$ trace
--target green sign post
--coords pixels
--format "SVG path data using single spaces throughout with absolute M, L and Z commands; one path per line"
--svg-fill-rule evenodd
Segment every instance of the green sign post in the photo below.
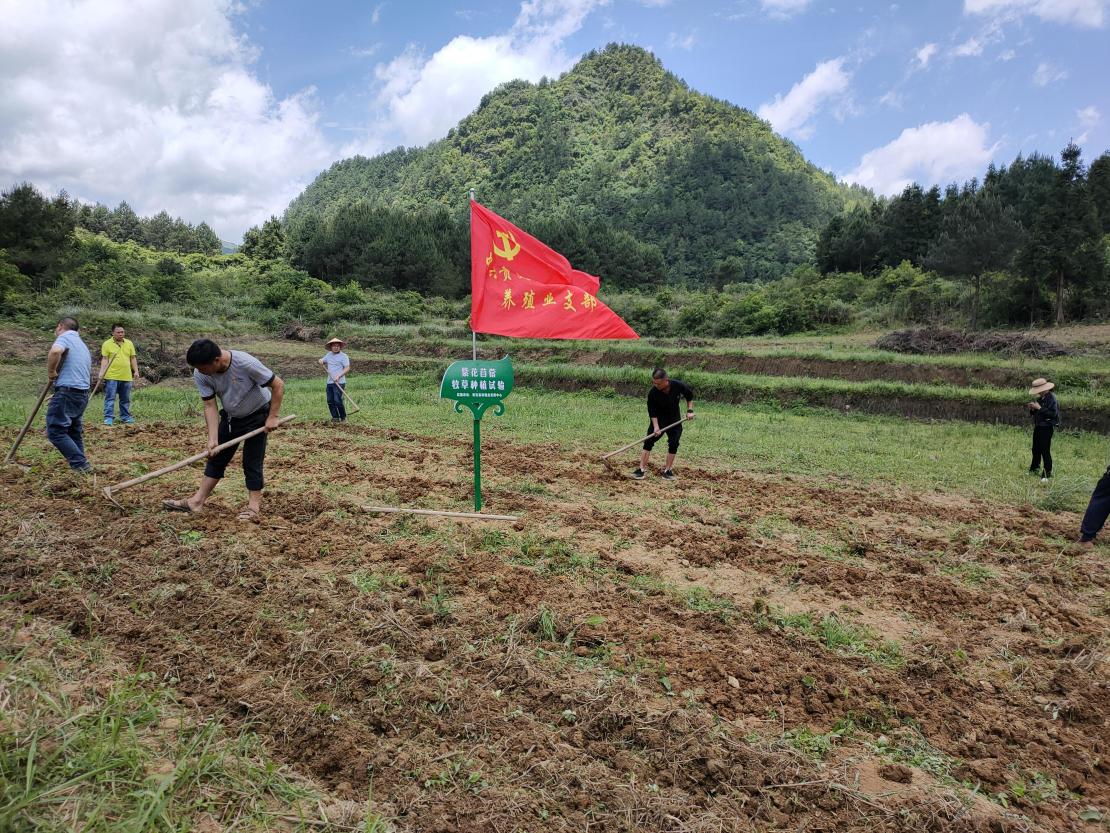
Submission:
M 481 489 L 480 424 L 485 411 L 492 406 L 495 415 L 502 415 L 505 409 L 503 400 L 512 392 L 514 376 L 511 360 L 508 356 L 498 361 L 456 361 L 448 367 L 441 382 L 440 398 L 454 400 L 456 413 L 461 413 L 464 406 L 471 410 L 473 417 L 474 498 L 475 512 L 480 512 L 482 506 Z

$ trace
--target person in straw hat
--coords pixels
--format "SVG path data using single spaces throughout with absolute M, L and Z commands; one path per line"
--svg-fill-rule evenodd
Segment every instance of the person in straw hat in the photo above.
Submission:
M 1051 443 L 1054 430 L 1060 423 L 1059 405 L 1052 391 L 1056 386 L 1042 377 L 1033 381 L 1029 394 L 1037 397 L 1036 401 L 1030 402 L 1027 407 L 1034 421 L 1032 448 L 1032 460 L 1029 471 L 1034 474 L 1041 473 L 1041 483 L 1047 483 L 1052 476 L 1053 464 L 1051 453 Z
M 318 361 L 327 371 L 329 378 L 326 389 L 327 402 L 333 422 L 346 422 L 346 415 L 343 390 L 346 383 L 346 376 L 350 369 L 350 359 L 343 351 L 346 342 L 336 337 L 329 340 L 326 344 L 329 352 Z

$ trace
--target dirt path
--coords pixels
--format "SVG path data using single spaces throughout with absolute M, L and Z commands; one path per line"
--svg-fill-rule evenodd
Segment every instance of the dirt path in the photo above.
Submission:
M 241 493 L 236 468 L 208 514 L 192 517 L 158 512 L 159 498 L 188 488 L 194 473 L 121 495 L 129 514 L 108 510 L 93 488 L 56 471 L 0 474 L 3 546 L 0 585 L 5 603 L 105 640 L 122 659 L 159 674 L 195 710 L 254 725 L 279 757 L 325 783 L 340 797 L 364 798 L 372 780 L 375 802 L 405 830 L 1083 830 L 1082 810 L 1110 806 L 1110 689 L 1107 684 L 1110 566 L 1104 549 L 1072 556 L 1062 549 L 1076 519 L 964 500 L 792 478 L 684 469 L 680 482 L 635 482 L 583 455 L 491 442 L 484 450 L 488 511 L 522 513 L 516 528 L 374 517 L 357 512 L 359 503 L 380 502 L 464 509 L 469 495 L 469 445 L 356 427 L 301 426 L 272 443 L 266 517 L 260 526 L 238 524 L 231 511 Z M 118 480 L 193 450 L 174 426 L 152 426 L 108 441 L 126 462 L 106 466 Z M 844 645 L 829 638 L 841 625 L 856 629 Z

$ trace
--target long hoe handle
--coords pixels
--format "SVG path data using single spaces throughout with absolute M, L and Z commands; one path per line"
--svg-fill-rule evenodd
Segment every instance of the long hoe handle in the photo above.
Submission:
M 3 462 L 6 465 L 13 461 L 17 451 L 53 385 L 53 381 L 48 381 L 44 387 L 32 411 L 21 429 Z
M 345 386 L 341 384 L 334 378 L 328 374 L 331 381 L 334 384 L 340 389 L 342 394 L 351 404 L 354 412 L 359 412 L 361 409 L 345 390 Z
M 634 441 L 625 445 L 610 453 L 602 455 L 601 459 L 605 460 L 618 454 L 638 444 L 641 444 L 656 435 L 652 433 L 639 440 Z M 686 421 L 689 417 L 686 417 L 660 429 L 661 433 Z
M 52 387 L 54 383 L 50 379 L 43 388 L 34 407 L 5 458 L 3 462 L 6 465 L 12 462 L 18 449 Z M 56 369 L 60 371 L 70 348 L 66 348 L 63 352 Z
M 102 491 L 109 500 L 113 500 L 113 493 L 138 485 L 193 464 L 209 457 L 209 452 L 205 451 L 160 469 L 114 485 L 105 487 Z M 215 454 L 232 447 L 246 440 L 265 432 L 267 428 L 261 427 L 215 447 L 211 453 Z M 295 419 L 295 414 L 279 419 L 279 427 Z
M 114 362 L 120 351 L 116 351 L 110 359 L 107 367 L 105 368 L 104 375 L 100 376 L 94 386 L 89 395 L 89 398 L 86 404 L 86 411 L 104 379 L 106 375 L 111 369 Z

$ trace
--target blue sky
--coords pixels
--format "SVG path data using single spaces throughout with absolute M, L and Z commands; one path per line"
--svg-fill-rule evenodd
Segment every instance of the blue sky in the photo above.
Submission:
M 582 53 L 615 41 L 647 47 L 691 87 L 754 110 L 799 146 L 811 161 L 838 176 L 891 194 L 913 179 L 931 184 L 980 176 L 988 163 L 1035 151 L 1056 154 L 1070 138 L 1082 144 L 1088 161 L 1110 147 L 1110 0 L 945 0 L 927 3 L 827 2 L 823 0 L 476 0 L 460 3 L 334 0 L 303 2 L 203 0 L 0 0 L 0 12 L 11 25 L 0 31 L 0 187 L 28 179 L 44 189 L 113 204 L 124 198 L 143 213 L 165 208 L 194 222 L 207 219 L 225 239 L 237 241 L 246 227 L 280 211 L 317 173 L 339 158 L 432 141 L 473 108 L 488 89 L 514 77 L 554 76 L 570 68 Z

